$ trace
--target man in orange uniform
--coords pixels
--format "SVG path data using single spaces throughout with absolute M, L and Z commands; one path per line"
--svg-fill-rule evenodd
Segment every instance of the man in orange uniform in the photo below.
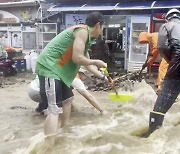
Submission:
M 159 54 L 159 52 L 157 48 L 158 34 L 158 33 L 141 32 L 139 35 L 139 43 L 142 44 L 148 43 L 152 49 L 152 56 L 148 59 L 147 63 L 143 65 L 144 68 L 153 64 L 154 60 L 155 61 Z M 158 90 L 160 90 L 161 86 L 161 84 L 167 71 L 168 65 L 168 64 L 165 60 L 163 57 L 160 63 L 158 73 L 158 77 L 157 82 Z

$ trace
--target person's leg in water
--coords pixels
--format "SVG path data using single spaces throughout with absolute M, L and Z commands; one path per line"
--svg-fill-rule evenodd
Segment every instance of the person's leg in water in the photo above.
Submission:
M 145 137 L 147 137 L 157 129 L 161 127 L 163 123 L 164 117 L 166 113 L 171 107 L 175 101 L 177 97 L 180 92 L 180 80 L 169 80 L 165 79 L 162 86 L 162 89 L 159 94 L 155 104 L 154 108 L 152 112 L 150 112 L 149 123 L 149 129 Z
M 66 126 L 70 116 L 71 111 L 72 99 L 71 101 L 67 100 L 66 102 L 63 102 L 63 113 L 61 115 L 61 127 L 62 127 Z
M 45 110 L 47 109 L 48 105 L 42 102 L 39 102 L 36 108 L 35 107 L 35 112 L 39 113 L 41 115 L 46 115 Z
M 43 103 L 47 103 L 48 104 L 47 113 L 48 114 L 45 121 L 44 126 L 44 133 L 46 137 L 46 138 L 50 144 L 54 144 L 55 134 L 56 136 L 57 130 L 58 120 L 59 114 L 63 112 L 62 106 L 63 106 L 62 102 L 64 102 L 64 104 L 65 112 L 67 113 L 69 108 L 66 107 L 66 102 L 69 102 L 66 100 L 70 100 L 68 101 L 71 102 L 73 98 L 73 94 L 71 89 L 65 85 L 62 81 L 49 78 L 45 77 L 39 76 L 40 84 L 40 92 L 41 98 Z M 69 114 L 65 114 L 64 115 L 62 119 L 63 123 L 65 124 L 69 117 Z M 67 105 L 69 106 L 70 103 Z M 63 92 L 63 96 L 62 94 Z
M 71 108 L 72 101 L 68 102 L 68 101 L 65 103 L 63 103 L 63 108 L 62 106 L 63 110 L 63 113 L 60 115 L 61 119 L 61 127 L 65 126 L 67 123 L 70 116 Z M 48 107 L 44 107 L 44 104 L 40 102 L 38 105 L 38 108 L 37 106 L 36 111 L 42 114 L 43 114 L 47 115 L 44 113 L 47 108 Z

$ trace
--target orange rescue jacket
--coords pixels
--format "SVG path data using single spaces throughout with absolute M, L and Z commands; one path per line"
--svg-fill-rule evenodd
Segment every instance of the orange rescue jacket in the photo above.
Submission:
M 158 33 L 157 33 L 141 32 L 139 35 L 139 43 L 142 44 L 148 43 L 152 49 L 152 56 L 150 58 L 147 63 L 148 65 L 152 65 L 154 61 L 155 61 L 159 54 L 159 52 L 157 48 L 158 38 Z M 157 84 L 159 90 L 160 88 L 161 83 L 164 78 L 165 74 L 166 74 L 167 70 L 169 64 L 166 62 L 164 58 L 162 58 L 162 61 L 160 63 L 158 73 L 158 75 Z

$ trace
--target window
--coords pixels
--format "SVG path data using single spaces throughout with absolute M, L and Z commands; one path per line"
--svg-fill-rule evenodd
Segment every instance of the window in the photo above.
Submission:
M 23 49 L 36 49 L 36 33 L 34 32 L 23 32 Z

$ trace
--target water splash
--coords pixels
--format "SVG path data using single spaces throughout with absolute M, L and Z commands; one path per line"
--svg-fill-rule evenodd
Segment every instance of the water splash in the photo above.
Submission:
M 148 128 L 149 113 L 152 109 L 155 102 L 157 96 L 152 87 L 146 84 L 144 80 L 140 83 L 134 83 L 134 87 L 131 87 L 132 91 L 125 91 L 133 95 L 137 98 L 135 101 L 123 103 L 119 102 L 110 102 L 105 104 L 109 110 L 108 114 L 103 116 L 99 116 L 89 113 L 92 111 L 85 112 L 86 107 L 83 112 L 74 114 L 71 120 L 71 125 L 59 130 L 55 143 L 52 150 L 48 151 L 45 146 L 43 133 L 39 133 L 32 138 L 28 147 L 16 150 L 13 154 L 81 154 L 180 154 L 180 145 L 179 141 L 180 135 L 180 119 L 179 121 L 180 114 L 178 113 L 179 103 L 178 101 L 167 114 L 165 118 L 163 127 L 155 132 L 148 138 L 142 138 L 138 137 Z M 118 92 L 123 92 L 120 88 Z

